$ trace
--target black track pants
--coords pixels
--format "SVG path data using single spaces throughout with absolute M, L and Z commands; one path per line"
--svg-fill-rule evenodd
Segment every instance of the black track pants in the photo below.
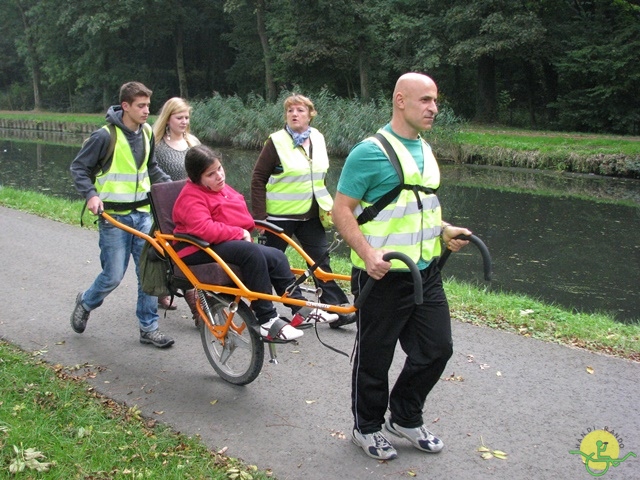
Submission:
M 449 308 L 439 271 L 435 262 L 421 272 L 424 303 L 416 306 L 413 297 L 413 284 L 411 274 L 403 272 L 389 272 L 380 280 L 376 282 L 364 305 L 358 312 L 356 347 L 352 376 L 352 409 L 356 429 L 365 434 L 379 431 L 384 423 L 384 417 L 388 406 L 394 423 L 406 427 L 416 427 L 423 424 L 422 411 L 427 396 L 439 379 L 453 351 Z M 388 373 L 398 340 L 406 356 L 405 364 L 389 395 Z M 365 271 L 353 268 L 352 276 L 352 290 L 355 296 L 369 278 Z

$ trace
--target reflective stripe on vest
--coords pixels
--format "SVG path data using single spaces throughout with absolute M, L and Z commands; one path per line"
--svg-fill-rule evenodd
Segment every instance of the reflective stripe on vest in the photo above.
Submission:
M 136 162 L 126 136 L 119 127 L 116 127 L 116 141 L 111 164 L 108 171 L 102 172 L 96 176 L 95 185 L 99 198 L 104 202 L 130 203 L 145 200 L 150 189 L 151 183 L 147 169 L 150 149 L 151 134 L 152 130 L 146 123 L 142 125 L 145 153 L 145 158 L 140 169 L 136 169 Z M 149 205 L 136 208 L 140 211 L 150 211 Z M 117 213 L 124 213 L 132 210 L 118 210 Z M 113 213 L 113 210 L 105 210 L 109 213 Z M 108 125 L 102 128 L 108 129 Z
M 324 137 L 317 129 L 311 128 L 310 138 L 313 148 L 313 159 L 309 158 L 302 147 L 294 148 L 291 136 L 283 129 L 270 136 L 278 155 L 284 171 L 280 174 L 272 174 L 266 185 L 266 209 L 268 215 L 276 216 L 299 215 L 307 212 L 311 209 L 313 196 L 323 210 L 330 211 L 333 205 L 333 200 L 325 185 L 325 179 L 329 164 Z
M 402 190 L 397 199 L 389 204 L 370 222 L 359 226 L 368 243 L 374 248 L 404 253 L 417 263 L 421 259 L 428 262 L 433 258 L 440 255 L 441 249 L 439 238 L 441 231 L 441 210 L 438 198 L 435 194 L 428 195 L 422 192 L 416 192 L 409 190 Z M 404 184 L 419 185 L 435 189 L 439 187 L 440 181 L 439 168 L 429 145 L 422 141 L 424 165 L 422 174 L 418 169 L 415 160 L 405 146 L 393 135 L 383 129 L 379 130 L 388 140 L 397 154 L 404 176 Z M 364 269 L 366 268 L 364 261 L 352 250 L 351 259 L 355 266 Z M 408 270 L 401 261 L 393 260 L 391 270 Z M 360 212 L 371 204 L 362 200 L 354 213 L 357 217 Z M 377 144 L 384 154 L 384 149 L 375 138 L 371 137 L 366 140 Z

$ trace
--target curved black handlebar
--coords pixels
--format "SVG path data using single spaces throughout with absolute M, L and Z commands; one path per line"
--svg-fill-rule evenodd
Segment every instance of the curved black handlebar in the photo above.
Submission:
M 410 257 L 400 252 L 388 252 L 383 255 L 383 260 L 388 261 L 395 259 L 399 260 L 406 264 L 410 271 L 412 276 L 414 287 L 414 296 L 415 304 L 422 304 L 423 302 L 422 281 L 419 269 Z M 365 302 L 376 280 L 374 278 L 370 277 L 365 284 L 354 304 L 355 307 L 359 309 Z
M 467 235 L 462 234 L 455 237 L 455 239 L 469 240 L 472 243 L 479 249 L 483 259 L 484 277 L 486 281 L 490 281 L 492 274 L 492 260 L 488 249 L 484 243 L 479 238 L 474 235 L 467 236 Z M 445 252 L 441 255 L 438 266 L 441 271 L 452 251 L 448 247 Z

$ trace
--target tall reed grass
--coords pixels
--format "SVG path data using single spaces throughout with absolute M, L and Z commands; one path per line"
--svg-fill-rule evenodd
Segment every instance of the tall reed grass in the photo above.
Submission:
M 205 142 L 247 149 L 260 149 L 271 133 L 283 128 L 285 122 L 283 102 L 293 91 L 282 91 L 276 103 L 271 103 L 256 95 L 251 95 L 244 99 L 237 96 L 225 97 L 217 94 L 208 99 L 193 103 L 193 110 L 191 118 L 191 128 L 195 135 Z M 324 134 L 330 155 L 345 156 L 355 144 L 374 133 L 389 121 L 391 116 L 391 101 L 382 97 L 365 104 L 356 98 L 347 99 L 334 96 L 325 89 L 318 92 L 304 92 L 313 102 L 318 114 L 311 124 Z M 441 107 L 436 126 L 426 136 L 433 146 L 453 141 L 463 122 L 446 106 Z

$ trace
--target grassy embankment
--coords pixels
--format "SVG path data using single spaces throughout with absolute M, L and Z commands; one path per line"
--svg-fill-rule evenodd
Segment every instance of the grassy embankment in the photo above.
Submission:
M 0 363 L 4 380 L 0 388 L 0 472 L 21 466 L 28 470 L 39 467 L 32 460 L 29 464 L 29 447 L 44 453 L 41 463 L 55 462 L 50 475 L 40 473 L 38 478 L 73 478 L 77 477 L 110 478 L 117 476 L 141 478 L 265 478 L 266 474 L 215 452 L 209 452 L 198 440 L 176 435 L 164 426 L 149 424 L 134 407 L 128 409 L 97 395 L 74 375 L 73 367 L 51 367 L 38 362 L 39 352 L 20 352 L 10 345 L 0 343 Z M 625 325 L 615 322 L 609 315 L 593 314 L 576 314 L 522 295 L 488 293 L 475 287 L 455 282 L 447 282 L 446 286 L 452 307 L 453 316 L 456 320 L 506 330 L 514 333 L 640 361 L 640 324 Z M 31 192 L 0 188 L 0 204 L 69 224 L 77 224 L 81 202 L 70 202 Z M 491 145 L 501 144 L 504 149 L 545 147 L 551 144 L 540 134 L 523 135 L 513 131 L 506 136 L 500 132 L 476 133 L 476 143 L 487 142 L 487 135 L 492 136 Z M 591 138 L 571 136 L 556 147 L 576 151 L 581 142 L 592 142 Z M 337 272 L 348 272 L 349 266 L 345 259 L 337 259 L 331 264 Z M 620 148 L 620 139 L 603 138 L 603 148 Z M 68 122 L 84 121 L 88 116 L 72 115 Z M 627 140 L 633 144 L 630 154 L 637 155 L 637 141 Z M 94 115 L 95 125 L 102 124 L 102 115 Z M 104 449 L 106 434 L 111 448 Z M 87 228 L 95 228 L 89 220 Z

